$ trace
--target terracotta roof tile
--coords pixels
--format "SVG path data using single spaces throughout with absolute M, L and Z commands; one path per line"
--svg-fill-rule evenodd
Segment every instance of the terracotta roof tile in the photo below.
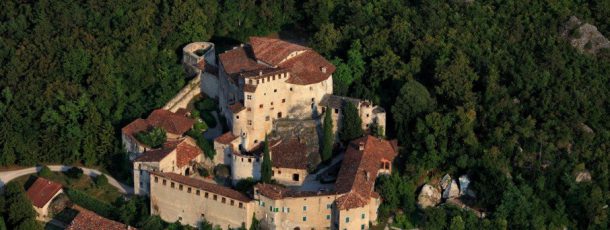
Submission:
M 348 193 L 344 196 L 351 196 L 340 199 L 341 203 L 340 209 L 348 209 L 362 206 L 362 204 L 357 198 L 367 202 L 370 197 L 375 195 L 373 190 L 376 177 L 381 165 L 381 160 L 393 161 L 397 154 L 397 142 L 385 140 L 371 136 L 366 136 L 361 138 L 354 140 L 349 144 L 342 163 L 335 185 L 336 191 L 340 193 Z M 361 145 L 364 150 L 359 150 Z M 355 193 L 359 196 L 352 195 L 351 194 Z
M 282 140 L 278 143 L 274 145 L 270 145 L 270 150 L 272 162 L 273 167 L 281 168 L 302 169 L 307 169 L 308 164 L 307 153 L 307 147 L 304 143 L 300 143 L 297 138 L 290 138 L 292 139 Z
M 159 162 L 171 153 L 176 151 L 176 164 L 179 168 L 187 164 L 201 154 L 204 152 L 196 145 L 196 141 L 190 137 L 186 137 L 178 140 L 167 141 L 162 148 L 148 151 L 137 157 L 134 161 L 139 162 Z
M 336 195 L 336 193 L 328 191 L 324 192 L 308 191 L 298 191 L 292 190 L 278 185 L 270 184 L 260 183 L 255 185 L 255 189 L 256 188 L 260 194 L 271 199 L 276 200 L 287 198 L 309 197 L 316 196 L 323 196 Z
M 68 230 L 96 230 L 100 229 L 109 230 L 135 230 L 136 228 L 131 227 L 125 224 L 115 221 L 107 219 L 91 211 L 85 209 L 81 207 L 75 206 L 74 208 L 79 212 L 66 228 Z
M 150 173 L 159 177 L 166 178 L 179 183 L 197 188 L 233 199 L 245 202 L 251 201 L 251 199 L 244 194 L 236 190 L 230 188 L 200 180 L 188 177 L 173 173 L 167 173 L 155 171 L 151 171 Z
M 136 133 L 140 132 L 145 131 L 153 127 L 159 127 L 163 128 L 166 132 L 179 135 L 182 135 L 189 130 L 190 130 L 195 122 L 194 120 L 187 117 L 182 114 L 177 113 L 173 113 L 169 111 L 161 109 L 154 110 L 146 119 L 138 118 L 126 126 L 122 128 L 122 132 L 127 135 L 133 137 Z
M 229 131 L 216 138 L 215 141 L 224 144 L 229 144 L 234 140 L 238 138 L 238 137 L 232 134 L 233 133 Z
M 52 198 L 62 189 L 62 185 L 58 183 L 48 180 L 44 178 L 38 177 L 32 185 L 28 189 L 26 193 L 27 197 L 31 200 L 33 205 L 39 208 L 41 208 L 46 204 L 51 201 Z
M 255 58 L 271 65 L 276 66 L 283 60 L 288 57 L 292 53 L 298 51 L 302 51 L 309 50 L 309 48 L 305 47 L 292 43 L 278 39 L 262 37 L 250 37 L 250 43 L 252 47 Z
M 261 64 L 257 63 L 253 56 L 252 52 L 251 47 L 246 45 L 246 46 L 234 48 L 219 55 L 219 58 L 223 68 L 228 75 L 231 75 L 243 72 L 268 68 L 268 66 Z
M 291 84 L 304 85 L 313 84 L 321 82 L 329 78 L 335 70 L 335 66 L 330 63 L 323 57 L 317 53 L 313 51 L 307 51 L 303 53 L 280 64 L 280 67 L 290 69 L 291 76 L 286 82 Z
M 240 112 L 244 109 L 245 109 L 245 108 L 242 103 L 238 102 L 235 103 L 231 105 L 229 105 L 229 109 L 235 114 L 239 113 Z

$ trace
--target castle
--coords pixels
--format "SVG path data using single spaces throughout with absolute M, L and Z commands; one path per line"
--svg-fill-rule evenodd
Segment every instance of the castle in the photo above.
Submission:
M 278 39 L 251 36 L 249 42 L 222 53 L 216 58 L 214 44 L 203 42 L 189 44 L 183 50 L 183 62 L 186 72 L 194 76 L 200 86 L 197 90 L 218 102 L 218 115 L 224 117 L 229 131 L 213 139 L 214 158 L 206 159 L 196 141 L 184 134 L 196 123 L 188 111 L 189 93 L 179 93 L 164 109 L 156 110 L 146 119 L 138 119 L 122 129 L 124 148 L 131 154 L 134 166 L 134 187 L 137 194 L 150 196 L 152 214 L 160 216 L 164 221 L 195 225 L 204 220 L 227 229 L 250 225 L 253 217 L 260 220 L 261 226 L 266 229 L 369 229 L 369 223 L 376 223 L 377 209 L 381 202 L 379 195 L 374 190 L 375 179 L 380 174 L 388 174 L 392 171 L 391 163 L 398 153 L 397 143 L 368 135 L 351 141 L 345 148 L 344 152 L 331 161 L 328 167 L 319 167 L 319 133 L 324 113 L 331 113 L 335 132 L 341 128 L 342 108 L 347 103 L 352 103 L 358 110 L 363 130 L 385 126 L 385 110 L 368 101 L 333 95 L 333 74 L 336 68 L 323 57 L 310 48 Z M 266 138 L 269 145 L 273 180 L 280 184 L 256 184 L 252 192 L 245 194 L 213 181 L 192 176 L 195 164 L 201 163 L 229 166 L 232 184 L 246 178 L 261 179 L 262 146 Z M 148 147 L 135 138 L 136 133 L 149 131 L 153 127 L 162 127 L 168 137 L 166 143 L 157 148 Z M 335 183 L 323 184 L 318 179 L 326 171 L 338 167 Z

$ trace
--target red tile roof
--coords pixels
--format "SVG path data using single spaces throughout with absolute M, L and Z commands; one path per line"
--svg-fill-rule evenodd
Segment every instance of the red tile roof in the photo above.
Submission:
M 241 104 L 243 103 L 237 102 L 231 105 L 229 105 L 229 109 L 235 114 L 241 112 L 245 107 Z
M 200 180 L 177 174 L 173 173 L 167 173 L 155 171 L 151 171 L 150 173 L 159 177 L 166 178 L 179 183 L 197 188 L 233 199 L 245 202 L 251 201 L 251 199 L 244 194 L 236 190 L 230 188 Z
M 305 47 L 278 39 L 262 37 L 250 37 L 250 42 L 255 58 L 264 62 L 271 65 L 276 66 L 284 59 L 288 57 L 292 53 L 298 51 L 302 51 L 309 50 L 309 48 Z
M 246 46 L 242 47 L 239 47 L 225 52 L 219 55 L 220 62 L 225 71 L 229 75 L 231 75 L 243 72 L 268 68 L 268 66 L 261 64 L 257 63 L 253 56 L 251 48 L 252 47 Z
M 79 212 L 66 228 L 68 230 L 96 230 L 100 229 L 107 230 L 135 230 L 136 228 L 131 227 L 125 224 L 115 221 L 107 219 L 91 211 L 85 209 L 81 207 L 75 206 L 74 208 Z
M 323 57 L 317 53 L 313 51 L 307 51 L 299 55 L 284 62 L 280 64 L 280 67 L 290 69 L 291 76 L 286 82 L 291 84 L 304 85 L 313 84 L 321 82 L 329 78 L 335 70 L 335 66 L 330 63 Z
M 260 183 L 255 185 L 255 187 L 261 195 L 274 200 L 277 200 L 285 198 L 311 197 L 314 196 L 324 196 L 335 195 L 335 193 L 328 191 L 324 192 L 308 191 L 298 191 L 292 190 L 278 185 L 270 184 Z
M 38 177 L 34 183 L 29 187 L 26 193 L 27 197 L 31 200 L 33 205 L 39 208 L 41 208 L 49 202 L 50 202 L 53 197 L 62 189 L 62 185 L 58 183 L 51 181 L 41 177 Z
M 148 151 L 137 157 L 134 161 L 139 162 L 159 162 L 171 153 L 176 151 L 176 165 L 179 167 L 186 165 L 192 160 L 204 152 L 196 145 L 196 141 L 190 137 L 186 137 L 179 140 L 168 141 L 164 144 L 162 148 Z
M 304 143 L 300 143 L 297 138 L 289 138 L 291 139 L 282 140 L 278 143 L 274 145 L 270 145 L 270 150 L 272 162 L 273 167 L 281 168 L 302 169 L 307 169 L 308 164 L 307 153 L 307 147 Z
M 122 132 L 127 135 L 133 137 L 133 135 L 139 132 L 145 131 L 153 127 L 159 127 L 163 128 L 166 132 L 179 135 L 182 135 L 186 132 L 191 129 L 195 121 L 183 115 L 175 113 L 165 110 L 161 109 L 157 109 L 152 112 L 146 119 L 141 119 L 139 118 L 133 121 L 133 122 L 122 128 Z
M 381 160 L 393 161 L 397 154 L 397 142 L 385 140 L 371 136 L 367 136 L 354 140 L 349 144 L 342 163 L 335 185 L 335 190 L 339 193 L 348 193 L 343 196 L 350 196 L 343 198 L 337 199 L 337 204 L 340 209 L 348 209 L 357 207 L 361 207 L 368 202 L 371 196 L 375 197 L 376 195 L 373 190 L 376 177 L 380 168 Z M 362 145 L 363 150 L 360 150 L 360 145 Z
M 215 141 L 224 144 L 229 144 L 234 140 L 238 138 L 238 137 L 232 134 L 233 133 L 229 131 L 216 138 Z

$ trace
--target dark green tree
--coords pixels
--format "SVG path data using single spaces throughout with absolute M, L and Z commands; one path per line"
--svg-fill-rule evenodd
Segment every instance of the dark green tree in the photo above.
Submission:
M 258 219 L 257 220 L 255 213 L 252 218 L 252 220 L 251 224 L 249 228 L 249 230 L 258 230 L 262 229 L 260 227 L 260 223 Z
M 269 143 L 266 135 L 263 145 L 263 160 L 261 166 L 261 181 L 264 183 L 270 183 L 272 180 L 272 161 L 270 156 Z
M 96 186 L 100 187 L 104 187 L 108 185 L 108 178 L 106 177 L 107 176 L 102 174 L 102 175 L 97 176 L 95 179 Z
M 358 110 L 354 104 L 350 102 L 345 102 L 342 106 L 342 117 L 339 135 L 341 141 L 346 142 L 357 138 L 363 135 L 362 125 L 362 121 L 358 113 Z
M 160 217 L 155 215 L 153 216 L 149 216 L 144 222 L 140 228 L 140 229 L 145 230 L 162 230 L 164 229 L 163 222 L 160 218 Z
M 333 131 L 332 114 L 332 110 L 328 107 L 326 107 L 325 110 L 323 128 L 323 142 L 321 148 L 321 158 L 323 162 L 325 162 L 329 161 L 332 157 L 333 148 L 335 137 Z
M 161 147 L 163 143 L 165 143 L 167 137 L 164 128 L 155 127 L 147 131 L 136 133 L 136 138 L 141 142 L 151 147 L 152 148 L 157 148 Z
M 53 172 L 45 165 L 44 167 L 43 165 L 38 173 L 38 176 L 41 177 L 45 178 L 50 179 L 54 176 Z

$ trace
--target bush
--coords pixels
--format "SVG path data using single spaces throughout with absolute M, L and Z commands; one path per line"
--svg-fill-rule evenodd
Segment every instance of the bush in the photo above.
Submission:
M 115 208 L 109 204 L 92 197 L 85 193 L 81 191 L 73 189 L 66 189 L 66 193 L 72 202 L 81 206 L 98 214 L 107 218 L 110 218 L 115 212 Z
M 69 169 L 68 169 L 65 174 L 69 177 L 71 178 L 78 179 L 83 176 L 83 170 L 77 167 L 73 167 Z
M 98 187 L 104 187 L 108 185 L 108 180 L 106 176 L 102 174 L 103 175 L 100 175 L 95 178 L 95 182 Z
M 210 174 L 206 168 L 200 167 L 199 166 L 198 171 L 199 175 L 203 177 L 208 177 Z
M 236 190 L 241 192 L 243 193 L 247 193 L 251 191 L 252 191 L 253 186 L 257 183 L 256 182 L 253 178 L 249 177 L 249 178 L 239 180 L 236 184 L 235 187 Z
M 163 143 L 165 143 L 166 139 L 167 139 L 165 130 L 162 128 L 155 127 L 147 131 L 141 132 L 135 134 L 136 139 L 146 145 L 147 145 L 152 148 L 157 148 L 161 147 Z
M 217 109 L 217 103 L 213 100 L 209 98 L 207 98 L 202 100 L 201 100 L 196 103 L 195 106 L 199 111 L 204 111 L 202 112 L 209 111 L 213 111 Z
M 216 127 L 217 123 L 217 122 L 215 118 L 211 112 L 212 111 L 204 111 L 201 113 L 201 117 L 208 126 L 209 127 Z
M 39 172 L 38 171 L 38 176 L 41 177 L 45 178 L 50 179 L 53 177 L 53 174 L 51 170 L 46 166 L 42 166 Z

